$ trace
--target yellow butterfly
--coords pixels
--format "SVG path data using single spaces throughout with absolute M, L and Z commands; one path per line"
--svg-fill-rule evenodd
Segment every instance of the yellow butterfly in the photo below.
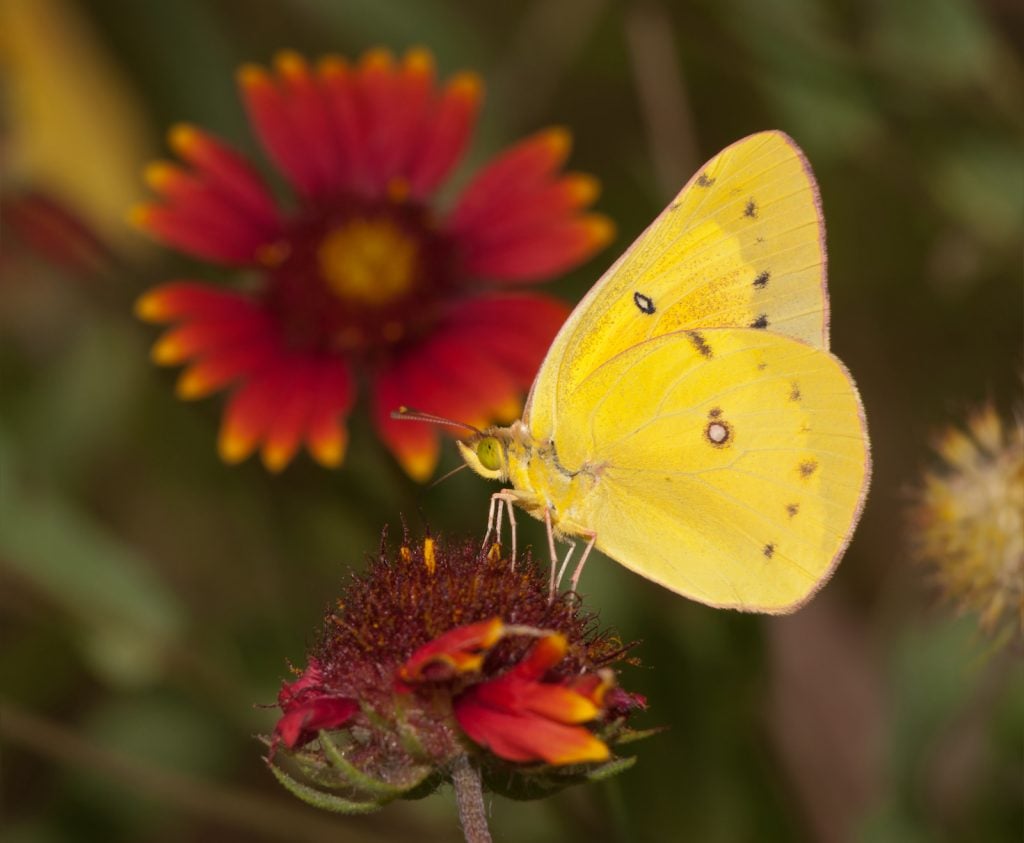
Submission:
M 485 477 L 512 483 L 494 500 L 519 506 L 548 524 L 554 569 L 554 537 L 582 537 L 588 542 L 573 579 L 574 588 L 591 547 L 675 592 L 713 606 L 772 613 L 790 612 L 804 603 L 829 577 L 844 552 L 863 508 L 870 472 L 869 442 L 861 400 L 847 369 L 829 352 L 825 233 L 817 185 L 804 155 L 788 135 L 775 131 L 745 137 L 711 159 L 582 300 L 557 335 L 533 384 L 522 419 L 506 428 L 491 428 L 458 445 L 467 464 Z

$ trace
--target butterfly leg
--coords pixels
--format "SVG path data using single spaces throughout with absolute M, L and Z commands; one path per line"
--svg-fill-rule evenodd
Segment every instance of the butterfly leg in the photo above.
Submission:
M 516 542 L 517 544 L 517 526 L 514 511 L 514 506 L 515 496 L 510 496 L 506 500 L 509 523 L 511 535 L 511 557 L 510 566 L 513 571 L 515 568 L 517 553 Z
M 577 592 L 578 583 L 582 573 L 585 563 L 595 544 L 597 536 L 596 532 L 583 534 L 588 536 L 588 541 L 578 562 L 571 581 L 571 591 Z M 566 562 L 569 561 L 567 556 Z
M 562 580 L 567 569 L 570 560 L 576 548 L 576 543 L 571 541 L 566 541 L 569 546 L 561 565 L 559 568 L 555 584 L 556 588 L 560 588 Z
M 488 549 L 488 544 L 492 533 L 496 533 L 496 540 L 500 545 L 500 540 L 501 522 L 505 500 L 506 489 L 491 495 L 487 523 L 487 530 L 482 545 L 484 550 Z
M 549 601 L 553 600 L 556 590 L 556 573 L 558 566 L 558 559 L 555 544 L 554 533 L 550 507 L 545 507 L 544 512 L 544 521 L 547 534 L 551 567 L 550 571 L 549 594 Z
M 486 550 L 492 533 L 494 533 L 496 542 L 501 545 L 501 531 L 503 515 L 507 511 L 512 536 L 511 543 L 512 547 L 511 562 L 514 568 L 516 556 L 517 528 L 514 512 L 514 503 L 517 499 L 513 489 L 505 489 L 493 494 L 490 501 L 487 528 L 483 542 L 483 549 Z

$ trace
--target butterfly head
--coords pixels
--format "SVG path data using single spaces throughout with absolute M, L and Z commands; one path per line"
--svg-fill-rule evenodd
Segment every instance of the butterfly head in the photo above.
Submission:
M 491 429 L 473 437 L 465 443 L 461 441 L 457 443 L 463 458 L 468 466 L 485 478 L 499 480 L 504 480 L 508 478 L 508 445 L 507 438 L 499 436 L 499 431 Z

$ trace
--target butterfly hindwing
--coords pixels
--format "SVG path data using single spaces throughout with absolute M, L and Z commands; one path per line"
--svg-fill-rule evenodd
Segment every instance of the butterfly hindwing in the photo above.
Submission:
M 842 364 L 828 352 L 791 338 L 753 329 L 710 329 L 667 334 L 635 345 L 602 364 L 576 386 L 560 406 L 555 446 L 567 471 L 587 466 L 598 478 L 578 519 L 595 526 L 598 548 L 629 568 L 675 591 L 708 604 L 764 612 L 787 611 L 803 602 L 825 581 L 845 547 L 859 514 L 868 483 L 869 463 L 866 428 L 857 390 Z

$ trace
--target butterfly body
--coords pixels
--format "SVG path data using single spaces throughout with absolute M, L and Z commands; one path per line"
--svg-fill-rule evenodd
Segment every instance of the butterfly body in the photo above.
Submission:
M 582 300 L 556 337 L 534 383 L 522 420 L 460 444 L 464 460 L 480 474 L 510 484 L 508 499 L 549 524 L 561 537 L 581 536 L 622 565 L 677 592 L 711 605 L 763 612 L 788 612 L 803 603 L 828 577 L 844 551 L 864 503 L 870 467 L 866 426 L 858 393 L 844 365 L 829 352 L 824 230 L 816 186 L 802 153 L 784 133 L 770 132 L 745 138 L 711 160 Z
M 519 507 L 540 520 L 547 518 L 559 536 L 585 535 L 589 516 L 588 503 L 600 473 L 600 466 L 583 465 L 573 470 L 561 465 L 554 440 L 537 440 L 522 421 L 516 421 L 511 426 L 488 428 L 479 438 L 497 442 L 500 446 L 500 457 L 496 469 L 490 470 L 481 465 L 474 451 L 474 443 L 459 443 L 467 462 L 486 477 L 513 485 L 510 493 Z

